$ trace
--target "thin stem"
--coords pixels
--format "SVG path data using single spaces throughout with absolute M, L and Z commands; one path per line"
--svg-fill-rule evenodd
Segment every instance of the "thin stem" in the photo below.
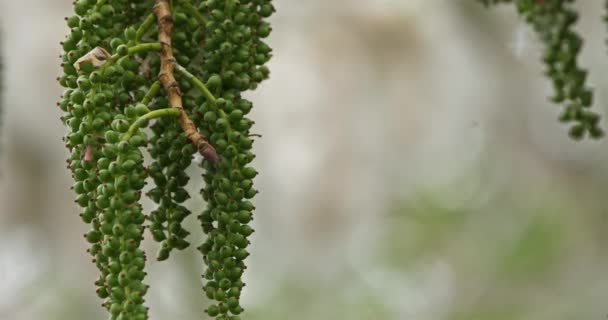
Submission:
M 128 52 L 126 56 L 130 56 L 137 53 L 149 51 L 159 51 L 162 49 L 162 45 L 157 42 L 153 43 L 143 43 L 132 46 L 128 48 Z M 117 61 L 119 58 L 124 57 L 117 53 L 113 55 L 101 66 L 100 71 L 104 70 L 110 65 Z
M 157 51 L 161 50 L 162 47 L 160 43 L 154 42 L 156 43 L 143 43 L 135 45 L 131 47 L 129 47 L 128 55 L 132 55 L 140 52 L 151 51 Z
M 152 13 L 148 15 L 144 21 L 136 31 L 136 35 L 135 42 L 138 43 L 142 40 L 141 39 L 149 28 L 151 27 L 155 20 L 155 15 Z
M 226 114 L 222 109 L 217 106 L 217 100 L 204 83 L 199 79 L 182 66 L 176 63 L 176 70 L 181 74 L 202 92 L 203 96 L 209 101 L 218 113 L 221 118 L 228 120 L 228 116 Z M 232 131 L 230 124 L 230 121 L 228 121 L 228 126 L 226 130 L 229 135 Z
M 157 80 L 151 85 L 148 91 L 142 100 L 141 103 L 147 106 L 156 95 L 160 89 L 161 88 L 161 84 L 160 81 Z
M 176 117 L 180 116 L 181 112 L 179 109 L 173 108 L 167 108 L 151 111 L 140 117 L 132 124 L 122 139 L 123 141 L 127 141 L 142 127 L 146 124 L 149 120 L 161 117 L 170 116 Z
M 204 28 L 206 25 L 206 20 L 200 12 L 195 8 L 193 6 L 189 1 L 180 0 L 179 2 L 183 7 L 187 13 L 195 18 L 200 25 Z
M 210 102 L 214 104 L 216 103 L 216 99 L 203 82 L 196 77 L 185 68 L 182 66 L 178 64 L 176 64 L 176 68 L 179 73 L 181 74 L 195 86 L 200 90 L 205 98 Z
M 100 8 L 105 4 L 106 0 L 98 0 L 96 4 L 95 3 L 94 11 L 99 11 Z

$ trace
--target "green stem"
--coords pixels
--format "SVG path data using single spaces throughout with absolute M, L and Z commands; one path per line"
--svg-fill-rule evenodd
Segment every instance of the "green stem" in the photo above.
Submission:
M 176 63 L 176 70 L 188 80 L 196 87 L 200 90 L 205 98 L 210 102 L 217 112 L 221 118 L 228 120 L 228 126 L 226 130 L 229 136 L 232 131 L 228 117 L 224 111 L 216 105 L 216 99 L 203 82 L 195 76 L 182 66 Z
M 151 51 L 160 51 L 163 46 L 159 43 L 142 43 L 129 47 L 127 56 L 142 52 Z M 106 69 L 110 65 L 117 61 L 122 56 L 116 53 L 109 58 L 100 68 L 100 72 Z
M 135 42 L 138 43 L 142 40 L 141 39 L 148 29 L 151 27 L 155 20 L 155 15 L 152 13 L 148 15 L 144 21 L 136 31 L 136 35 Z
M 193 6 L 189 1 L 180 0 L 179 2 L 180 2 L 187 13 L 195 18 L 200 25 L 204 28 L 206 25 L 206 20 L 200 12 L 195 8 Z
M 160 81 L 157 80 L 151 85 L 148 91 L 142 100 L 141 103 L 147 106 L 156 95 L 160 89 L 161 88 L 161 84 Z
M 199 89 L 208 101 L 215 105 L 216 101 L 216 99 L 203 82 L 197 78 L 185 68 L 177 63 L 176 68 L 176 70 L 181 74 L 195 86 Z
M 124 136 L 123 135 L 122 141 L 127 141 L 142 127 L 146 124 L 149 120 L 161 117 L 168 116 L 178 117 L 181 114 L 181 110 L 176 108 L 164 108 L 166 109 L 161 109 L 149 112 L 147 114 L 143 115 L 136 120 L 130 127 Z
M 100 8 L 105 4 L 106 0 L 98 0 L 96 4 L 95 3 L 94 11 L 99 11 Z
M 154 42 L 156 43 L 143 43 L 135 45 L 131 47 L 129 47 L 128 55 L 132 55 L 140 52 L 151 51 L 157 51 L 161 50 L 162 46 L 160 43 Z

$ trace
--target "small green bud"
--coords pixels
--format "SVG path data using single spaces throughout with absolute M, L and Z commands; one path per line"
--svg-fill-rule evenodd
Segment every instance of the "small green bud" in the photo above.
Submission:
M 101 13 L 101 15 L 108 17 L 114 14 L 114 9 L 112 6 L 112 5 L 107 4 L 100 7 L 102 8 L 99 9 L 99 13 Z
M 245 167 L 241 172 L 246 179 L 253 179 L 258 173 L 254 168 L 250 167 Z
M 101 234 L 99 231 L 95 230 L 90 230 L 85 236 L 85 237 L 89 243 L 96 243 L 100 241 L 101 239 Z
M 214 317 L 218 315 L 219 315 L 220 311 L 217 305 L 212 305 L 208 307 L 206 311 L 209 316 Z
M 125 37 L 129 40 L 135 40 L 136 36 L 136 31 L 135 27 L 131 26 L 126 29 L 125 29 L 124 33 Z
M 135 113 L 139 116 L 145 115 L 146 114 L 150 112 L 149 108 L 145 105 L 140 103 L 135 106 Z
M 584 125 L 580 124 L 578 124 L 572 126 L 569 131 L 569 134 L 572 139 L 579 140 L 583 138 L 585 133 L 585 129 Z
M 129 52 L 129 51 L 128 47 L 124 44 L 120 44 L 116 49 L 117 54 L 121 56 L 127 56 Z

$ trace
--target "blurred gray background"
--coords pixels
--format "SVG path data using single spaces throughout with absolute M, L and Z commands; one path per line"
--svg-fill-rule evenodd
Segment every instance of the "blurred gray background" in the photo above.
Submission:
M 567 137 L 567 127 L 556 122 L 560 108 L 547 102 L 551 85 L 543 78 L 536 36 L 517 18 L 511 5 L 487 10 L 473 0 L 277 0 L 270 43 L 276 55 L 269 65 L 272 77 L 248 97 L 254 101 L 255 132 L 265 136 L 256 143 L 259 194 L 255 201 L 257 208 L 244 296 L 245 320 L 377 320 L 409 320 L 604 319 L 608 313 L 607 300 L 608 182 L 608 140 L 573 142 Z M 59 43 L 67 32 L 63 17 L 72 14 L 71 1 L 0 0 L 1 51 L 5 59 L 0 194 L 0 320 L 59 319 L 105 319 L 104 311 L 94 292 L 95 269 L 81 235 L 88 229 L 80 220 L 65 162 L 68 153 L 61 140 L 65 130 L 59 119 L 61 111 L 54 105 L 62 91 L 55 79 L 60 72 Z M 173 255 L 171 261 L 148 263 L 151 319 L 206 319 L 201 313 L 207 302 L 201 289 L 202 259 L 193 248 Z M 577 29 L 587 37 L 580 63 L 591 69 L 590 80 L 596 91 L 596 110 L 606 114 L 607 27 L 601 22 L 604 1 L 577 1 L 583 15 Z M 194 243 L 203 238 L 194 215 L 188 221 Z M 194 168 L 191 189 L 195 195 L 202 182 Z M 148 237 L 145 246 L 151 258 L 158 247 Z M 195 209 L 205 205 L 196 196 L 188 203 Z

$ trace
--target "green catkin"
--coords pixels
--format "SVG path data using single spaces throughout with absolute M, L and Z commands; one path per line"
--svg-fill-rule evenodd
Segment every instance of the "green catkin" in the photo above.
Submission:
M 573 28 L 578 19 L 578 14 L 572 7 L 573 0 L 480 0 L 485 6 L 501 3 L 515 2 L 518 13 L 526 22 L 530 24 L 539 35 L 545 47 L 542 59 L 546 68 L 545 73 L 552 81 L 554 94 L 551 100 L 556 103 L 564 105 L 564 109 L 558 119 L 563 122 L 574 122 L 568 133 L 573 139 L 581 139 L 587 134 L 593 138 L 599 138 L 603 136 L 603 130 L 599 127 L 600 115 L 589 110 L 593 102 L 593 90 L 586 85 L 587 71 L 579 67 L 577 60 L 583 41 Z
M 245 116 L 250 112 L 252 104 L 241 96 L 242 92 L 256 88 L 258 84 L 268 77 L 268 69 L 263 65 L 271 58 L 271 49 L 261 40 L 268 36 L 271 30 L 265 19 L 275 12 L 271 1 L 260 0 L 222 1 L 210 0 L 202 2 L 196 7 L 206 22 L 204 30 L 200 28 L 191 34 L 190 45 L 202 43 L 204 47 L 201 61 L 202 68 L 188 68 L 193 75 L 204 82 L 213 97 L 200 97 L 196 121 L 201 131 L 209 135 L 211 143 L 216 147 L 221 159 L 217 165 L 203 164 L 205 185 L 202 194 L 207 203 L 207 208 L 199 217 L 203 229 L 209 237 L 199 248 L 203 255 L 207 268 L 204 274 L 205 282 L 204 289 L 208 297 L 217 301 L 207 309 L 207 313 L 220 319 L 239 319 L 239 315 L 243 310 L 239 299 L 244 286 L 242 275 L 246 267 L 244 260 L 249 254 L 246 249 L 253 230 L 249 225 L 254 207 L 250 200 L 257 192 L 251 180 L 258 174 L 249 164 L 254 158 L 250 129 L 253 122 Z
M 190 165 L 196 149 L 186 138 L 174 119 L 159 119 L 152 128 L 154 134 L 151 143 L 150 154 L 155 161 L 149 166 L 149 172 L 154 181 L 155 186 L 147 195 L 159 206 L 150 214 L 150 230 L 154 239 L 161 243 L 157 256 L 157 260 L 167 260 L 172 249 L 176 248 L 180 250 L 187 248 L 190 244 L 184 239 L 190 233 L 182 227 L 182 221 L 192 213 L 182 203 L 190 197 L 189 193 L 184 189 L 189 179 L 185 171 Z
M 65 19 L 71 32 L 61 44 L 63 48 L 62 63 L 63 73 L 58 80 L 65 90 L 57 106 L 65 113 L 61 121 L 69 129 L 64 139 L 71 154 L 67 164 L 73 175 L 76 201 L 83 209 L 81 219 L 91 227 L 84 237 L 92 245 L 88 250 L 100 272 L 96 285 L 98 294 L 113 320 L 143 320 L 148 318 L 148 310 L 143 303 L 148 287 L 144 284 L 146 256 L 140 247 L 147 220 L 153 238 L 161 243 L 156 259 L 165 261 L 173 249 L 184 250 L 189 244 L 186 238 L 189 233 L 181 224 L 191 211 L 183 205 L 190 196 L 185 188 L 189 178 L 185 171 L 191 164 L 194 155 L 198 150 L 208 161 L 203 162 L 205 187 L 201 193 L 208 206 L 199 217 L 207 239 L 199 248 L 207 265 L 205 288 L 206 296 L 217 301 L 206 310 L 210 316 L 225 320 L 238 320 L 243 309 L 240 303 L 249 237 L 254 231 L 249 225 L 254 207 L 250 200 L 256 193 L 252 181 L 258 172 L 248 165 L 254 159 L 250 129 L 254 122 L 246 117 L 253 104 L 240 96 L 243 91 L 255 89 L 270 73 L 264 65 L 271 57 L 271 49 L 262 41 L 271 31 L 265 19 L 275 12 L 270 0 L 191 1 L 181 0 L 167 1 L 157 0 L 77 0 L 74 4 L 75 15 Z M 172 30 L 170 34 L 178 83 L 168 86 L 161 75 L 161 66 L 172 62 L 158 39 L 168 34 L 167 30 Z M 154 184 L 147 195 L 158 205 L 149 215 L 145 214 L 139 201 L 148 176 Z M 199 139 L 195 147 L 190 133 L 186 135 L 183 116 L 190 119 L 215 149 Z M 163 10 L 153 10 L 156 4 L 171 10 L 172 19 L 157 20 Z M 183 109 L 168 103 L 175 100 L 175 85 L 179 86 Z M 142 150 L 147 147 L 153 162 L 146 169 Z M 91 59 L 92 49 L 99 54 L 106 50 L 110 57 Z M 154 122 L 149 131 L 142 130 L 153 118 Z M 173 23 L 173 28 L 161 29 L 166 22 Z
M 143 165 L 143 156 L 139 150 L 145 143 L 146 137 L 140 132 L 127 141 L 121 141 L 121 137 L 137 116 L 129 106 L 135 103 L 141 95 L 141 89 L 148 85 L 146 79 L 138 73 L 139 64 L 134 57 L 126 57 L 122 45 L 127 41 L 123 32 L 129 25 L 137 25 L 144 12 L 150 12 L 152 1 L 101 1 L 79 0 L 73 5 L 76 15 L 65 19 L 71 32 L 62 43 L 64 51 L 62 65 L 64 73 L 58 80 L 66 89 L 58 106 L 66 113 L 61 119 L 69 131 L 64 139 L 71 154 L 68 164 L 75 181 L 73 188 L 77 195 L 77 203 L 84 208 L 80 216 L 84 222 L 90 225 L 90 229 L 84 236 L 91 245 L 89 252 L 94 258 L 94 262 L 100 271 L 100 276 L 96 283 L 98 296 L 104 300 L 103 305 L 109 312 L 112 319 L 147 319 L 147 309 L 143 304 L 147 286 L 143 282 L 144 277 L 145 253 L 140 249 L 145 219 L 141 206 L 138 202 L 146 175 Z M 89 62 L 82 62 L 79 72 L 73 65 L 95 47 L 101 47 L 116 55 L 116 59 L 97 69 Z M 147 52 L 141 52 L 138 58 L 145 58 Z

